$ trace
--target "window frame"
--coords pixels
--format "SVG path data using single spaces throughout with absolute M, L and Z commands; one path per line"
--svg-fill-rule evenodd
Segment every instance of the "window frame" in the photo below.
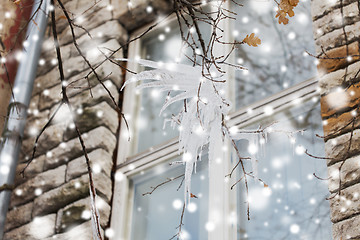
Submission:
M 179 156 L 178 143 L 177 137 L 152 147 L 142 152 L 130 156 L 131 151 L 137 142 L 131 143 L 127 140 L 128 130 L 124 124 L 121 123 L 118 150 L 117 163 L 115 175 L 121 175 L 122 181 L 115 181 L 111 222 L 111 226 L 115 234 L 113 239 L 117 239 L 126 240 L 130 239 L 133 203 L 133 189 L 130 183 L 131 177 L 159 164 Z M 299 99 L 304 102 L 314 97 L 319 98 L 320 94 L 317 77 L 313 77 L 258 101 L 234 111 L 229 114 L 228 127 L 236 126 L 241 129 L 246 127 L 267 117 L 264 110 L 266 107 L 271 106 L 273 110 L 273 115 L 286 109 L 294 105 L 294 99 Z M 221 158 L 226 159 L 221 166 L 214 164 L 209 164 L 209 221 L 218 218 L 218 216 L 210 216 L 210 209 L 216 208 L 221 209 L 221 214 L 225 219 L 232 211 L 237 211 L 236 202 L 236 190 L 230 190 L 230 184 L 224 184 L 224 176 L 230 172 L 234 164 L 231 161 L 230 155 L 235 153 L 230 143 L 227 139 L 226 145 L 230 151 L 223 151 Z M 125 116 L 136 116 L 136 108 L 139 101 L 139 96 L 135 94 L 135 84 L 129 84 L 124 91 L 124 95 L 122 109 Z M 221 221 L 224 222 L 213 231 L 209 232 L 208 240 L 229 239 L 236 239 L 237 235 L 237 224 L 230 225 L 225 221 Z M 227 96 L 235 105 L 235 87 L 235 69 L 227 67 L 228 78 L 227 85 Z M 141 55 L 141 43 L 142 39 L 137 39 L 129 45 L 128 56 L 129 59 L 135 59 Z M 233 37 L 230 30 L 233 24 L 229 20 L 223 23 L 223 27 L 226 33 L 225 41 L 231 41 Z M 136 31 L 131 35 L 130 39 L 137 37 L 151 26 L 147 25 Z M 215 48 L 215 52 L 221 53 L 230 49 L 229 44 Z M 137 62 L 128 62 L 128 68 L 132 70 L 137 70 Z M 128 71 L 124 79 L 128 80 L 133 76 Z M 164 23 L 167 24 L 175 19 L 175 15 Z M 129 129 L 133 135 L 135 129 Z M 252 109 L 251 115 L 247 110 Z M 231 61 L 235 62 L 235 55 Z M 135 119 L 130 118 L 130 122 Z M 220 199 L 215 198 L 220 195 Z

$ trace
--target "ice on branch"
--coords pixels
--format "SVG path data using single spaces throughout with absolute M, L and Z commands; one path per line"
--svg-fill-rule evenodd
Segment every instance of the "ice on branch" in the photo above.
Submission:
M 209 144 L 208 156 L 211 163 L 214 160 L 215 152 L 222 149 L 218 146 L 223 146 L 223 131 L 222 126 L 223 116 L 228 114 L 231 103 L 223 96 L 219 93 L 225 92 L 225 80 L 223 76 L 214 69 L 209 78 L 204 77 L 201 67 L 194 67 L 181 64 L 167 63 L 161 64 L 146 60 L 138 60 L 137 62 L 144 66 L 157 69 L 142 72 L 136 75 L 124 84 L 123 88 L 128 84 L 134 82 L 148 80 L 152 81 L 142 82 L 138 87 L 139 89 L 156 87 L 161 91 L 168 92 L 171 97 L 166 100 L 161 110 L 160 114 L 170 105 L 176 102 L 181 102 L 185 105 L 180 112 L 171 120 L 174 126 L 178 124 L 182 130 L 179 134 L 179 151 L 184 153 L 182 161 L 185 165 L 185 179 L 184 183 L 185 189 L 185 199 L 189 200 L 191 191 L 191 177 L 202 149 L 205 145 Z M 129 61 L 125 59 L 117 59 L 121 61 Z
M 253 175 L 257 180 L 257 161 L 255 157 L 259 147 L 259 143 L 263 144 L 267 141 L 268 133 L 274 132 L 273 128 L 269 126 L 255 130 L 241 130 L 234 128 L 228 129 L 224 122 L 225 116 L 227 116 L 231 107 L 230 101 L 220 93 L 225 92 L 226 80 L 223 74 L 217 71 L 216 67 L 205 70 L 198 66 L 193 66 L 171 63 L 159 63 L 147 60 L 136 60 L 136 62 L 146 67 L 155 69 L 141 72 L 135 75 L 124 84 L 122 89 L 130 83 L 140 82 L 136 89 L 153 88 L 168 93 L 163 106 L 159 114 L 161 114 L 170 105 L 177 102 L 181 102 L 184 106 L 179 113 L 173 113 L 172 119 L 165 119 L 165 123 L 170 121 L 173 127 L 179 127 L 179 153 L 183 153 L 183 155 L 181 163 L 185 164 L 185 178 L 184 182 L 186 203 L 190 200 L 191 188 L 191 178 L 192 174 L 196 168 L 197 161 L 201 159 L 202 152 L 205 146 L 208 146 L 208 156 L 210 164 L 220 155 L 224 144 L 224 136 L 232 141 L 243 139 L 248 139 L 250 143 L 248 151 L 251 155 Z M 131 61 L 127 59 L 116 59 L 119 61 Z M 286 132 L 286 134 L 292 135 L 292 131 Z M 284 132 L 283 130 L 275 130 L 276 131 Z

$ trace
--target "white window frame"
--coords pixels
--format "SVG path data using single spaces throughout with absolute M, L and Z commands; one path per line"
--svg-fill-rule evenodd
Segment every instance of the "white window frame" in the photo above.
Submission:
M 133 190 L 130 186 L 130 178 L 144 170 L 149 169 L 157 165 L 178 157 L 178 142 L 177 138 L 172 139 L 133 156 L 129 156 L 133 147 L 131 143 L 127 141 L 128 133 L 125 124 L 121 124 L 117 159 L 116 176 L 121 176 L 122 180 L 115 182 L 111 222 L 111 228 L 115 234 L 112 239 L 119 240 L 129 240 L 131 232 L 132 213 L 133 205 Z M 293 106 L 294 100 L 304 102 L 314 97 L 320 97 L 317 78 L 313 78 L 300 83 L 233 112 L 229 116 L 228 127 L 236 126 L 241 129 L 246 127 L 267 117 L 264 110 L 266 107 L 271 106 L 274 114 Z M 231 170 L 234 165 L 230 161 L 223 161 L 222 168 L 214 164 L 210 164 L 209 175 L 209 210 L 212 210 L 216 208 L 221 210 L 222 219 L 227 219 L 231 212 L 237 211 L 236 202 L 236 190 L 230 190 L 230 185 L 224 184 L 225 177 Z M 122 109 L 125 116 L 135 116 L 137 111 L 138 97 L 135 93 L 136 84 L 130 84 L 125 88 Z M 229 225 L 225 220 L 220 225 L 218 224 L 214 231 L 209 232 L 208 236 L 208 240 L 228 239 L 237 239 L 237 225 Z M 141 46 L 141 38 L 130 44 L 128 59 L 135 59 L 140 56 Z M 234 83 L 234 72 L 230 67 L 227 71 L 229 75 L 228 77 L 227 96 L 234 102 Z M 225 52 L 231 46 L 225 45 L 214 50 L 220 53 Z M 138 36 L 148 28 L 147 26 L 132 34 L 132 38 Z M 128 62 L 128 68 L 132 70 L 137 70 L 137 64 L 133 62 Z M 222 159 L 230 159 L 231 151 L 223 151 Z M 225 32 L 230 33 L 230 28 L 231 24 L 228 22 L 223 25 Z M 216 221 L 219 216 L 211 216 L 209 211 L 209 221 Z M 131 78 L 132 74 L 126 73 L 126 80 Z M 231 40 L 232 37 L 228 33 L 225 40 Z M 228 149 L 232 149 L 231 143 L 227 142 Z M 248 109 L 252 109 L 250 115 Z M 129 119 L 130 122 L 135 119 Z

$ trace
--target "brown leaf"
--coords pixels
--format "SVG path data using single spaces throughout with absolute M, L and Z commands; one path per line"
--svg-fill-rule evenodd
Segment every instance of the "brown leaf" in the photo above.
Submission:
M 21 1 L 22 0 L 14 0 L 13 3 L 17 5 L 20 5 Z
M 268 188 L 269 186 L 268 185 L 264 183 L 264 188 Z
M 278 3 L 278 8 L 279 8 L 275 17 L 278 18 L 276 17 L 280 18 L 278 20 L 279 24 L 283 23 L 284 25 L 288 24 L 289 20 L 287 17 L 287 14 L 289 17 L 293 17 L 295 14 L 293 10 L 298 4 L 299 2 L 299 0 L 281 0 L 279 4 Z
M 293 7 L 297 6 L 297 5 L 299 2 L 299 0 L 289 0 L 289 4 L 293 6 Z
M 288 17 L 293 17 L 295 14 L 293 10 L 290 10 L 286 13 L 290 16 Z
M 280 25 L 282 22 L 284 25 L 288 24 L 289 20 L 286 16 L 286 12 L 282 10 L 278 10 L 276 16 L 275 16 L 276 18 L 279 17 L 278 21 Z
M 248 34 L 243 40 L 243 42 L 249 44 L 247 45 L 252 46 L 256 47 L 261 44 L 261 40 L 257 37 L 256 37 L 254 33 L 251 33 L 250 36 Z
M 195 199 L 199 198 L 195 195 L 191 193 L 190 194 L 191 199 L 192 198 L 197 198 Z

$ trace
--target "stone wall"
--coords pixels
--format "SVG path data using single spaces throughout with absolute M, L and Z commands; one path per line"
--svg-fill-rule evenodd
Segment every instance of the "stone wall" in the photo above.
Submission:
M 360 8 L 358 1 L 343 0 L 339 1 L 312 0 L 312 8 L 317 54 L 326 59 L 319 59 L 319 76 L 326 151 L 330 178 L 329 189 L 333 196 L 330 200 L 334 239 L 360 239 L 360 203 L 360 172 L 359 168 L 360 156 L 360 133 L 357 115 L 359 111 L 360 80 L 359 75 L 360 63 L 357 56 L 347 57 L 359 54 Z M 75 133 L 67 111 L 64 107 L 40 139 L 35 159 L 26 171 L 24 178 L 17 175 L 10 208 L 8 213 L 4 239 L 92 239 L 90 222 L 88 178 L 85 161 L 80 144 Z M 56 9 L 58 17 L 57 24 L 64 62 L 66 79 L 72 84 L 68 88 L 70 100 L 77 112 L 76 120 L 79 125 L 87 146 L 92 165 L 98 197 L 97 201 L 103 230 L 108 227 L 111 209 L 113 185 L 113 164 L 116 160 L 114 154 L 116 150 L 119 117 L 109 96 L 93 75 L 89 75 L 89 82 L 84 78 L 90 71 L 73 46 L 70 31 L 60 11 Z M 94 2 L 85 0 L 64 0 L 65 5 L 77 20 L 81 24 L 91 33 L 92 39 L 82 29 L 76 29 L 77 41 L 93 65 L 104 59 L 96 47 L 115 49 L 126 42 L 130 33 L 157 18 L 162 13 L 169 11 L 171 4 L 165 0 L 132 0 L 129 6 L 127 0 L 103 0 L 88 11 Z M 18 174 L 24 167 L 31 154 L 35 137 L 59 104 L 61 100 L 61 88 L 52 38 L 48 36 L 44 42 L 42 55 L 34 88 L 21 156 L 17 170 Z M 105 63 L 96 71 L 117 101 L 120 97 L 118 89 L 122 83 L 123 73 L 115 64 Z M 122 56 L 124 52 L 119 52 L 118 57 Z M 87 87 L 91 84 L 91 93 Z M 342 57 L 338 59 L 328 59 Z
M 40 138 L 34 160 L 27 169 L 24 178 L 19 174 L 32 154 L 35 139 L 38 133 L 61 102 L 61 87 L 52 35 L 49 27 L 47 31 L 39 64 L 31 102 L 28 110 L 29 114 L 15 181 L 16 187 L 13 191 L 5 229 L 4 240 L 67 239 L 92 239 L 90 213 L 89 180 L 84 156 L 66 107 L 62 107 L 58 114 Z M 117 138 L 120 118 L 112 101 L 108 94 L 94 76 L 82 58 L 73 46 L 71 32 L 59 8 L 55 8 L 57 16 L 57 27 L 64 65 L 65 77 L 69 85 L 67 89 L 70 101 L 76 112 L 76 121 L 84 138 L 91 162 L 98 200 L 96 200 L 100 214 L 102 231 L 108 228 L 111 210 L 113 187 L 113 167 L 116 162 L 116 154 Z M 103 0 L 94 6 L 93 1 L 81 0 L 62 0 L 77 23 L 85 27 L 89 32 L 92 38 L 83 30 L 79 28 L 75 29 L 78 44 L 92 64 L 96 65 L 105 59 L 97 49 L 104 51 L 113 50 L 125 45 L 128 40 L 130 32 L 156 19 L 160 12 L 165 13 L 170 10 L 170 3 L 164 0 L 148 1 L 133 0 L 130 7 L 127 0 Z M 117 65 L 107 62 L 96 69 L 97 74 L 121 106 L 119 89 L 123 80 L 123 72 Z M 123 57 L 124 53 L 122 49 L 114 57 Z
M 92 239 L 90 217 L 89 179 L 87 173 L 87 169 L 81 146 L 75 132 L 66 107 L 62 108 L 40 139 L 35 159 L 26 171 L 24 179 L 19 173 L 26 165 L 25 161 L 31 156 L 34 142 L 36 136 L 60 103 L 61 99 L 61 89 L 54 45 L 49 28 L 43 45 L 43 49 L 29 109 L 29 115 L 15 182 L 16 186 L 12 195 L 5 230 L 4 240 L 30 239 Z M 101 226 L 104 230 L 108 226 L 112 197 L 112 185 L 111 174 L 113 163 L 113 153 L 115 149 L 119 119 L 113 103 L 107 93 L 91 73 L 88 79 L 83 78 L 91 71 L 73 46 L 69 27 L 59 8 L 56 8 L 58 30 L 62 56 L 64 60 L 65 77 L 69 83 L 68 92 L 72 105 L 76 110 L 76 121 L 84 138 L 92 165 L 95 185 L 98 197 L 97 202 L 101 218 Z M 97 47 L 115 50 L 128 41 L 127 30 L 117 21 L 119 12 L 109 8 L 109 1 L 103 0 L 76 21 L 81 24 L 90 32 L 92 39 L 82 30 L 76 29 L 77 40 L 81 49 L 85 52 L 91 63 L 95 65 L 105 59 L 97 49 Z M 96 71 L 101 79 L 117 101 L 119 100 L 119 88 L 122 82 L 122 72 L 120 67 L 108 62 L 99 67 Z M 68 10 L 77 16 L 93 5 L 93 1 L 72 0 L 64 2 Z M 121 50 L 116 56 L 123 57 Z M 89 83 L 91 87 L 91 94 L 88 88 Z
M 327 162 L 328 163 L 331 216 L 333 224 L 333 235 L 335 240 L 346 239 L 360 239 L 360 203 L 359 199 L 360 183 L 359 165 L 360 161 L 360 122 L 358 116 L 360 112 L 360 78 L 359 74 L 360 68 L 359 56 L 360 12 L 360 2 L 352 0 L 328 1 L 312 0 L 312 11 L 314 23 L 314 35 L 316 43 L 317 53 L 321 58 L 318 66 L 321 97 L 321 110 L 323 121 Z

